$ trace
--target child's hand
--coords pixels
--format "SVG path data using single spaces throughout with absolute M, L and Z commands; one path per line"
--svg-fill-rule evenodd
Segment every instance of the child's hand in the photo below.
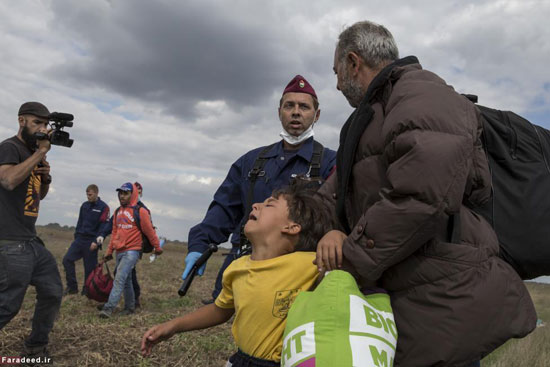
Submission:
M 165 323 L 156 325 L 151 328 L 143 335 L 141 343 L 141 353 L 143 357 L 147 357 L 151 354 L 152 348 L 155 344 L 168 339 L 173 336 L 175 332 L 171 322 L 170 321 Z
M 342 251 L 343 243 L 347 236 L 345 233 L 337 230 L 331 230 L 322 237 L 318 244 L 316 258 L 313 263 L 318 266 L 319 272 L 334 270 L 341 268 L 343 258 Z

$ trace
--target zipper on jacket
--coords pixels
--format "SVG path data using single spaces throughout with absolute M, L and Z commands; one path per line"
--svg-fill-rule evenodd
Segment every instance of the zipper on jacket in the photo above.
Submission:
M 509 128 L 511 132 L 511 139 L 509 149 L 510 147 L 510 152 L 512 159 L 516 160 L 517 158 L 516 154 L 517 144 L 517 136 L 516 132 L 512 126 L 508 115 L 502 111 L 498 110 L 498 112 L 500 116 L 500 120 L 503 120 Z
M 531 125 L 535 131 L 538 139 L 541 152 L 542 155 L 544 160 L 547 171 L 550 173 L 550 167 L 542 145 L 542 140 L 540 136 L 540 132 L 539 131 L 535 125 L 531 124 Z

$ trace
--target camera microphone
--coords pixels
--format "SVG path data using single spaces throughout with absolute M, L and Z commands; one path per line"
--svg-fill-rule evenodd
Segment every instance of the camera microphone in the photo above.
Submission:
M 72 121 L 74 118 L 73 114 L 57 112 L 51 112 L 49 116 L 49 120 L 58 121 L 62 120 L 63 121 Z

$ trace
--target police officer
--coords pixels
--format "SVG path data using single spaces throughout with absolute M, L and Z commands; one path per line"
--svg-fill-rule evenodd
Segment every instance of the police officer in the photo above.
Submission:
M 222 289 L 222 273 L 238 255 L 241 239 L 241 227 L 247 221 L 244 217 L 252 203 L 264 201 L 274 190 L 289 184 L 292 178 L 298 175 L 310 175 L 313 167 L 324 180 L 330 175 L 335 164 L 336 152 L 321 145 L 313 140 L 313 126 L 320 116 L 319 102 L 313 88 L 304 77 L 297 75 L 287 85 L 280 100 L 278 111 L 283 130 L 280 134 L 282 140 L 267 147 L 260 147 L 246 153 L 233 163 L 226 178 L 216 192 L 204 219 L 190 230 L 188 240 L 188 254 L 185 259 L 185 269 L 181 278 L 186 279 L 192 267 L 210 243 L 219 244 L 227 241 L 231 233 L 232 248 L 219 271 L 211 300 L 202 300 L 205 304 L 212 303 Z M 203 275 L 206 263 L 198 270 L 197 275 Z M 318 158 L 317 167 L 311 162 Z
M 75 270 L 75 261 L 82 258 L 85 271 L 84 282 L 96 266 L 98 261 L 98 245 L 95 241 L 103 226 L 105 226 L 109 218 L 109 206 L 98 197 L 99 190 L 96 184 L 90 184 L 86 189 L 86 195 L 88 200 L 81 205 L 79 216 L 74 236 L 74 240 L 63 258 L 62 262 L 65 270 L 67 286 L 63 295 L 78 293 L 78 285 Z M 81 293 L 84 295 L 86 291 L 84 287 Z

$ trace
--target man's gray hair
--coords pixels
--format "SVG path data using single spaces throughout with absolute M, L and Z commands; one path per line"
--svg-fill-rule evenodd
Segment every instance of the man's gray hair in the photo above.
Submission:
M 355 52 L 364 60 L 367 66 L 374 69 L 378 69 L 384 66 L 388 63 L 397 60 L 399 56 L 398 48 L 392 35 L 384 26 L 368 21 L 362 21 L 354 24 L 343 31 L 339 36 L 337 46 L 337 57 L 340 62 L 350 52 Z

